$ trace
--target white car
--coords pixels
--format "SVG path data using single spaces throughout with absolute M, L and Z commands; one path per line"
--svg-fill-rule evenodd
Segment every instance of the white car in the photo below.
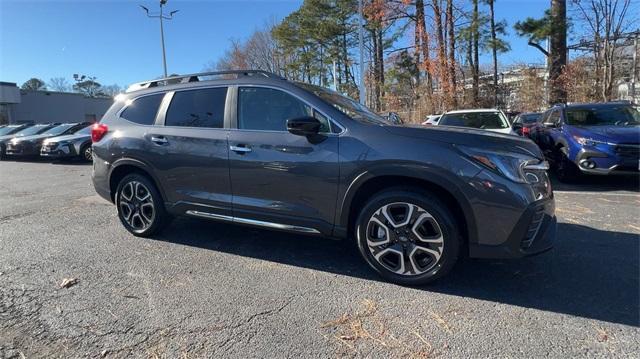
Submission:
M 489 131 L 514 135 L 518 135 L 513 130 L 507 118 L 501 110 L 495 109 L 475 109 L 471 110 L 462 110 L 450 111 L 443 114 L 437 124 L 439 126 L 449 126 L 464 127 L 482 129 Z

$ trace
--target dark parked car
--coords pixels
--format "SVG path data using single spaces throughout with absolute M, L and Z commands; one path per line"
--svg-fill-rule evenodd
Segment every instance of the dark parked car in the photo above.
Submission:
M 543 113 L 530 112 L 532 113 L 521 113 L 516 116 L 512 124 L 513 131 L 519 135 L 532 138 L 532 136 L 536 133 L 535 128 L 540 125 L 538 121 Z
M 11 125 L 2 129 L 2 130 L 7 132 L 0 135 L 0 160 L 6 159 L 6 149 L 8 144 L 12 139 L 41 133 L 49 129 L 55 125 L 51 124 L 40 124 L 36 125 L 30 124 L 22 124 L 18 125 Z M 6 129 L 10 128 L 10 130 Z
M 6 150 L 6 155 L 17 156 L 35 156 L 39 155 L 43 142 L 48 138 L 70 134 L 75 132 L 82 128 L 87 127 L 90 123 L 66 123 L 64 124 L 57 124 L 42 132 L 32 135 L 27 135 L 13 138 L 7 145 Z
M 40 155 L 46 157 L 64 159 L 79 158 L 86 161 L 92 161 L 91 132 L 91 126 L 87 126 L 71 134 L 49 138 L 44 141 L 41 148 Z
M 640 112 L 628 102 L 611 102 L 609 103 L 596 103 L 561 105 L 555 106 L 546 112 L 541 119 L 542 126 L 538 128 L 536 141 L 544 152 L 546 157 L 554 164 L 558 178 L 562 181 L 573 181 L 581 174 L 608 175 L 639 175 L 640 161 Z
M 538 147 L 528 139 L 473 129 L 393 125 L 364 106 L 336 92 L 307 84 L 295 83 L 261 71 L 234 71 L 190 75 L 135 84 L 115 102 L 92 132 L 94 157 L 92 178 L 97 193 L 115 203 L 122 226 L 137 236 L 153 236 L 173 214 L 337 238 L 354 238 L 366 262 L 388 280 L 404 284 L 422 284 L 442 276 L 450 270 L 460 256 L 491 258 L 520 257 L 545 251 L 552 246 L 556 225 L 553 195 L 546 172 L 547 166 Z

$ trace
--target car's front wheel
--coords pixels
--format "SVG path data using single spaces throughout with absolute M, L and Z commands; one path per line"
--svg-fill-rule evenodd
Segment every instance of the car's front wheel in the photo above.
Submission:
M 395 188 L 375 194 L 367 203 L 359 215 L 355 228 L 359 250 L 369 265 L 387 280 L 404 285 L 419 285 L 429 283 L 446 274 L 452 269 L 458 258 L 462 241 L 457 227 L 455 218 L 447 206 L 434 195 L 416 188 Z
M 159 231 L 164 224 L 169 220 L 161 197 L 155 185 L 146 177 L 136 173 L 124 177 L 120 182 L 117 188 L 116 197 L 116 203 L 119 219 L 128 231 L 137 236 L 144 237 L 148 237 Z
M 86 144 L 81 148 L 80 153 L 80 155 L 83 160 L 88 162 L 92 162 L 93 158 L 92 152 L 92 148 L 91 144 Z

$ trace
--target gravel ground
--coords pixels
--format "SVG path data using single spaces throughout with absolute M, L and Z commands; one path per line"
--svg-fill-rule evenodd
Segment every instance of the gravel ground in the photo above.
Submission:
M 133 237 L 118 223 L 115 207 L 96 196 L 90 183 L 90 165 L 8 161 L 0 163 L 0 358 L 41 357 L 322 357 L 350 356 L 357 357 L 613 357 L 628 358 L 640 352 L 639 308 L 640 194 L 636 179 L 592 180 L 579 186 L 556 186 L 559 239 L 554 250 L 538 256 L 514 261 L 464 261 L 446 278 L 430 287 L 408 288 L 382 282 L 362 261 L 351 243 L 179 218 L 160 236 L 153 240 Z M 78 280 L 70 288 L 59 287 L 64 278 Z

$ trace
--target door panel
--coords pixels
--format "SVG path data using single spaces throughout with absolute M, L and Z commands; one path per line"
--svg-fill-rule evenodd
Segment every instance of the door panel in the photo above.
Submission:
M 212 213 L 231 215 L 231 191 L 228 168 L 228 152 L 227 129 L 201 129 L 170 127 L 156 127 L 145 135 L 150 151 L 152 164 L 158 172 L 167 196 L 166 200 L 175 204 L 182 202 L 198 203 L 212 206 Z

